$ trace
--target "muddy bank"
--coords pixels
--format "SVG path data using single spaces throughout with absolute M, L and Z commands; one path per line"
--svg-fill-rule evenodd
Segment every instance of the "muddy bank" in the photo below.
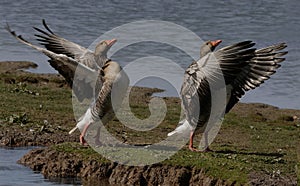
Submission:
M 15 72 L 23 69 L 36 68 L 39 66 L 35 63 L 27 61 L 1 61 L 0 64 L 0 73 L 8 73 L 12 72 L 15 73 Z
M 126 185 L 193 185 L 197 186 L 202 185 L 208 186 L 213 185 L 219 186 L 224 185 L 235 185 L 237 182 L 219 179 L 206 175 L 205 170 L 200 168 L 192 167 L 173 166 L 161 164 L 157 164 L 143 167 L 126 166 L 111 162 L 100 162 L 94 159 L 84 158 L 79 154 L 65 153 L 49 148 L 44 148 L 42 149 L 36 149 L 31 151 L 19 160 L 18 163 L 22 164 L 31 168 L 32 170 L 41 172 L 46 178 L 71 178 L 76 177 L 81 178 L 83 184 L 86 185 L 104 184 L 119 185 L 117 184 Z M 245 185 L 297 185 L 297 181 L 292 177 L 260 175 L 253 173 L 250 176 L 249 182 Z M 74 148 L 84 148 L 79 146 L 78 146 Z
M 141 167 L 127 166 L 117 164 L 112 162 L 100 163 L 98 161 L 91 159 L 82 159 L 80 155 L 64 153 L 48 148 L 44 149 L 36 149 L 27 154 L 17 162 L 20 163 L 31 168 L 32 170 L 41 172 L 46 178 L 57 177 L 65 178 L 70 177 L 80 177 L 85 184 L 90 182 L 97 183 L 97 182 L 101 183 L 106 182 L 110 184 L 139 185 L 213 185 L 230 185 L 233 183 L 228 183 L 220 179 L 215 179 L 204 174 L 204 170 L 187 167 L 176 167 L 159 164 Z
M 246 184 L 255 185 L 297 185 L 297 178 L 300 174 L 295 167 L 299 167 L 300 111 L 291 109 L 282 109 L 261 103 L 253 104 L 238 103 L 226 117 L 221 129 L 211 147 L 215 151 L 207 153 L 198 153 L 190 152 L 186 146 L 168 160 L 155 165 L 140 167 L 130 167 L 117 164 L 104 159 L 90 148 L 79 146 L 79 131 L 69 136 L 68 131 L 73 128 L 76 123 L 73 112 L 71 91 L 61 76 L 57 74 L 33 74 L 18 69 L 22 68 L 33 67 L 35 63 L 25 62 L 0 62 L 0 94 L 2 102 L 0 106 L 0 146 L 45 146 L 45 148 L 33 150 L 23 157 L 19 162 L 50 178 L 63 177 L 80 177 L 85 185 L 105 184 L 152 185 L 222 185 Z M 172 131 L 177 126 L 180 110 L 180 100 L 176 98 L 163 98 L 169 108 L 165 120 L 153 130 L 142 132 L 125 127 L 116 119 L 107 125 L 107 130 L 117 138 L 125 143 L 136 145 L 156 143 L 166 138 L 168 132 Z M 138 87 L 134 87 L 132 91 L 130 101 L 131 110 L 139 119 L 147 118 L 150 114 L 148 106 L 152 93 L 160 90 Z M 201 136 L 196 136 L 196 143 L 200 143 Z M 57 145 L 62 145 L 63 149 L 57 149 Z

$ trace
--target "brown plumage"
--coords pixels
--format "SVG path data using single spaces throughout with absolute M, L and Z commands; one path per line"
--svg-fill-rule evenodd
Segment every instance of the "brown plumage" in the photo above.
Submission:
M 112 97 L 114 98 L 113 103 L 117 105 L 114 109 L 117 109 L 126 93 L 129 82 L 128 76 L 122 70 L 119 64 L 107 58 L 107 52 L 116 41 L 116 39 L 101 41 L 96 47 L 94 52 L 91 51 L 77 44 L 58 36 L 52 32 L 43 19 L 43 24 L 48 32 L 37 28 L 34 28 L 44 35 L 36 35 L 38 38 L 46 48 L 42 48 L 31 43 L 26 40 L 20 35 L 18 35 L 7 26 L 7 30 L 18 40 L 23 43 L 45 54 L 50 58 L 49 63 L 53 67 L 64 77 L 74 92 L 79 101 L 81 101 L 86 98 L 94 98 L 94 99 L 87 111 L 79 120 L 75 128 L 74 128 L 68 133 L 72 133 L 75 129 L 79 128 L 81 132 L 80 139 L 81 143 L 85 143 L 84 137 L 90 124 L 91 124 L 99 120 L 101 120 L 104 125 L 114 117 L 114 112 L 112 105 Z M 112 91 L 112 87 L 114 87 L 114 91 Z
M 73 59 L 77 62 L 85 66 L 96 70 L 100 68 L 109 60 L 107 57 L 107 53 L 110 48 L 116 41 L 115 39 L 103 41 L 99 42 L 96 46 L 94 51 L 92 51 L 75 43 L 61 37 L 54 33 L 48 26 L 43 19 L 43 25 L 46 30 L 41 29 L 36 27 L 32 27 L 40 33 L 35 35 L 40 43 L 45 46 L 47 50 L 51 51 L 57 54 L 63 54 Z M 84 98 L 92 98 L 94 95 L 94 87 L 88 83 L 84 82 L 81 77 L 77 75 L 75 77 L 75 70 L 71 67 L 60 61 L 61 60 L 50 59 L 49 62 L 51 66 L 55 69 L 65 78 L 67 82 L 74 92 L 79 101 L 83 101 Z

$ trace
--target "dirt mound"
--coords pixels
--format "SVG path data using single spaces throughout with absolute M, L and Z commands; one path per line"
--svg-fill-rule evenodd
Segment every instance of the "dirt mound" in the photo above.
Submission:
M 141 167 L 133 166 L 126 166 L 111 162 L 101 163 L 97 161 L 89 159 L 83 159 L 79 155 L 68 153 L 59 152 L 50 148 L 42 148 L 40 149 L 35 149 L 31 151 L 19 160 L 18 163 L 22 164 L 29 167 L 35 171 L 41 172 L 45 177 L 50 178 L 58 177 L 65 178 L 80 177 L 85 184 L 92 183 L 101 183 L 106 182 L 110 184 L 133 185 L 187 185 L 188 182 L 191 185 L 229 185 L 233 184 L 225 181 L 206 176 L 203 170 L 194 168 L 184 167 L 176 167 L 159 164 Z

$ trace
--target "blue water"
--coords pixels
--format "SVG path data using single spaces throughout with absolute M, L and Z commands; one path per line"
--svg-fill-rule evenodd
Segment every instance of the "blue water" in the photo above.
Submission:
M 75 179 L 53 180 L 49 180 L 44 178 L 43 175 L 39 174 L 38 172 L 34 172 L 29 168 L 19 164 L 16 162 L 32 148 L 25 147 L 23 148 L 0 148 L 0 186 L 4 186 L 12 185 L 16 186 L 18 185 L 27 186 L 39 185 L 50 186 L 60 185 L 58 186 L 73 185 L 80 185 L 79 181 Z
M 115 1 L 111 0 L 101 1 L 96 0 L 86 1 L 73 1 L 69 0 L 61 1 L 44 0 L 40 1 L 30 0 L 13 1 L 9 0 L 1 0 L 0 5 L 0 27 L 5 27 L 5 22 L 9 22 L 11 27 L 28 40 L 36 43 L 32 26 L 41 27 L 41 19 L 46 19 L 49 25 L 57 34 L 77 43 L 87 47 L 102 34 L 123 24 L 141 20 L 159 20 L 168 21 L 182 26 L 192 31 L 204 40 L 222 39 L 221 47 L 236 42 L 244 40 L 252 40 L 257 43 L 257 47 L 262 47 L 279 42 L 287 42 L 289 53 L 286 57 L 287 59 L 275 75 L 260 87 L 247 93 L 243 98 L 242 102 L 262 102 L 284 108 L 300 109 L 299 99 L 300 95 L 300 80 L 299 76 L 300 66 L 300 39 L 299 35 L 300 25 L 300 4 L 297 0 L 239 1 L 211 1 L 207 0 L 199 1 L 152 0 L 147 2 L 135 0 Z M 184 52 L 172 47 L 156 43 L 147 42 L 130 46 L 116 53 L 112 58 L 125 66 L 135 59 L 152 55 L 164 57 L 176 62 L 184 69 L 193 61 Z M 0 61 L 11 60 L 26 60 L 35 62 L 40 66 L 32 72 L 43 73 L 56 73 L 47 62 L 47 58 L 42 54 L 18 42 L 9 35 L 4 29 L 0 29 Z M 13 171 L 5 170 L 6 174 L 5 178 L 17 171 L 21 176 L 10 176 L 11 179 L 1 179 L 3 184 L 17 185 L 23 182 L 24 178 L 29 176 L 27 183 L 38 183 L 42 185 L 51 184 L 42 179 L 39 174 L 34 174 L 27 169 L 19 165 L 14 165 Z M 167 82 L 151 81 L 147 79 L 139 83 L 146 86 L 162 88 L 167 90 L 165 94 L 175 96 L 172 87 Z M 184 43 L 188 44 L 183 35 L 174 37 L 174 40 L 180 40 Z M 163 74 L 173 74 L 171 69 L 164 68 Z M 20 157 L 26 150 L 14 151 Z M 11 153 L 10 151 L 0 149 L 1 153 Z M 149 72 L 158 70 L 149 68 Z M 114 47 L 118 47 L 119 40 Z
M 51 28 L 61 36 L 87 47 L 103 33 L 123 24 L 141 20 L 158 20 L 169 21 L 180 25 L 194 32 L 204 40 L 223 39 L 222 46 L 243 40 L 252 40 L 257 42 L 257 47 L 261 47 L 279 42 L 287 42 L 289 54 L 281 69 L 269 80 L 256 90 L 248 92 L 241 101 L 246 102 L 261 102 L 274 105 L 283 108 L 291 108 L 300 109 L 299 99 L 300 95 L 300 80 L 299 76 L 300 66 L 299 60 L 300 56 L 300 39 L 299 35 L 300 25 L 300 5 L 297 0 L 269 1 L 207 1 L 177 1 L 173 0 L 163 1 L 154 0 L 149 2 L 145 2 L 133 0 L 119 1 L 61 1 L 57 2 L 48 0 L 41 1 L 27 0 L 18 1 L 2 0 L 0 4 L 0 11 L 1 23 L 4 27 L 6 21 L 10 23 L 11 27 L 30 41 L 34 41 L 32 25 L 41 27 L 41 18 L 46 19 Z M 47 58 L 36 51 L 19 43 L 7 34 L 4 29 L 0 29 L 0 61 L 9 60 L 26 60 L 33 61 L 39 64 L 39 68 L 33 72 L 46 72 L 57 73 L 47 63 Z M 181 67 L 185 68 L 193 61 L 181 52 L 171 47 L 150 43 L 143 45 L 134 46 L 122 50 L 112 57 L 124 66 L 134 59 L 145 56 L 152 55 L 162 56 L 177 62 Z M 169 89 L 153 81 L 152 84 L 143 83 L 147 86 Z M 164 73 L 173 73 L 168 68 Z

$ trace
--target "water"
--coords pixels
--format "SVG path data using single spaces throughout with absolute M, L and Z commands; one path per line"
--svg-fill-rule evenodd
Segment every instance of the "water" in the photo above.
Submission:
M 88 1 L 57 1 L 45 0 L 41 1 L 29 0 L 14 1 L 8 0 L 1 0 L 0 5 L 0 23 L 3 28 L 6 21 L 10 23 L 11 27 L 28 40 L 35 43 L 32 26 L 41 27 L 41 19 L 46 19 L 49 25 L 57 34 L 77 43 L 87 47 L 102 34 L 120 25 L 140 20 L 160 20 L 173 22 L 193 31 L 204 40 L 223 39 L 221 46 L 244 40 L 252 40 L 257 42 L 257 47 L 262 47 L 279 42 L 287 42 L 289 54 L 281 69 L 259 88 L 246 94 L 242 100 L 244 102 L 260 102 L 274 105 L 283 108 L 291 108 L 300 109 L 299 99 L 300 95 L 300 80 L 299 76 L 300 66 L 300 43 L 299 31 L 300 27 L 300 3 L 296 0 L 243 1 L 211 1 L 207 0 L 199 1 L 152 0 L 148 2 L 135 0 L 117 1 L 98 1 L 94 0 Z M 27 168 L 15 163 L 28 149 L 0 149 L 1 165 L 0 179 L 2 185 L 22 185 L 26 184 L 49 185 L 55 184 L 43 179 L 40 174 L 35 174 Z M 125 66 L 136 59 L 153 55 L 164 57 L 176 62 L 184 69 L 193 61 L 183 51 L 161 44 L 148 42 L 132 45 L 116 53 L 112 58 Z M 13 39 L 4 29 L 0 29 L 0 61 L 11 60 L 22 60 L 33 61 L 40 65 L 38 69 L 31 71 L 39 73 L 57 73 L 48 64 L 45 56 Z M 146 86 L 168 89 L 166 94 L 173 96 L 174 88 L 166 82 L 160 83 L 146 79 L 139 83 Z M 173 38 L 188 44 L 183 36 Z M 164 73 L 173 74 L 172 70 L 166 68 Z M 149 65 L 149 70 L 156 70 Z M 123 42 L 119 41 L 115 46 Z
M 297 0 L 269 1 L 254 2 L 248 1 L 228 1 L 224 2 L 218 1 L 196 1 L 182 2 L 173 0 L 144 2 L 133 0 L 119 2 L 115 1 L 75 1 L 62 1 L 58 2 L 47 0 L 37 2 L 33 0 L 14 1 L 2 0 L 0 4 L 1 23 L 4 27 L 6 21 L 10 23 L 11 27 L 30 41 L 34 41 L 32 26 L 41 26 L 41 18 L 46 19 L 51 28 L 60 35 L 79 44 L 87 47 L 103 33 L 123 24 L 141 20 L 161 20 L 173 22 L 193 31 L 204 40 L 223 39 L 222 46 L 243 40 L 252 40 L 257 42 L 257 47 L 261 47 L 279 42 L 287 42 L 289 54 L 281 69 L 268 81 L 258 89 L 247 93 L 241 101 L 245 102 L 260 102 L 274 105 L 283 108 L 291 108 L 300 109 L 299 99 L 300 93 L 300 82 L 299 75 L 300 67 L 298 58 L 300 58 L 299 45 L 300 15 L 300 5 Z M 133 45 L 122 50 L 112 57 L 124 66 L 136 58 L 151 55 L 163 56 L 176 62 L 185 69 L 191 62 L 191 58 L 187 57 L 185 53 L 176 49 L 153 43 Z M 47 58 L 34 50 L 19 43 L 7 34 L 5 30 L 0 29 L 0 60 L 26 60 L 33 61 L 39 64 L 39 68 L 32 71 L 40 73 L 57 73 L 46 62 Z M 169 87 L 151 84 L 143 83 L 147 86 L 155 86 L 160 88 L 169 89 Z M 164 73 L 172 73 L 168 68 Z
M 14 186 L 20 185 L 24 186 L 26 185 L 31 186 L 35 185 L 39 186 L 41 185 L 46 186 L 50 185 L 53 186 L 57 185 L 61 186 L 68 185 L 80 185 L 80 181 L 72 179 L 56 180 L 51 180 L 51 181 L 44 178 L 43 175 L 34 172 L 29 168 L 16 163 L 16 162 L 32 148 L 25 147 L 23 148 L 0 148 L 0 186 L 9 185 L 16 185 Z

